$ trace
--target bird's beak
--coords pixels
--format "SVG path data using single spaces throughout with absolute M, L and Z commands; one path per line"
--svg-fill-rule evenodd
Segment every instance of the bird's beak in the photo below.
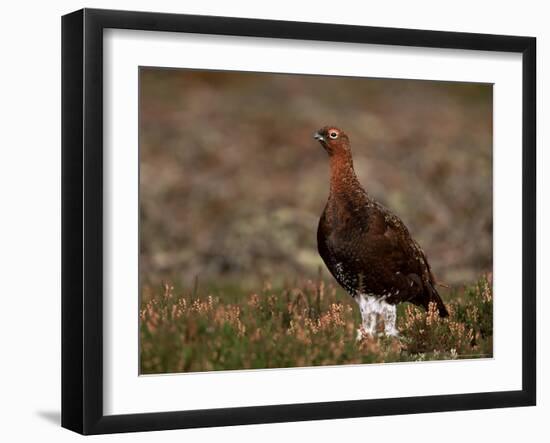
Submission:
M 315 132 L 313 136 L 313 138 L 319 141 L 323 141 L 324 143 L 325 139 L 319 132 Z

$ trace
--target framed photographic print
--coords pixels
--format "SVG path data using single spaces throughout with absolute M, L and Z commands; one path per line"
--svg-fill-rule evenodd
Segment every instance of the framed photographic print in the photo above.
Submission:
M 535 38 L 217 17 L 84 9 L 62 17 L 62 159 L 63 163 L 62 426 L 84 434 L 92 434 L 535 405 L 536 398 L 535 287 L 536 228 L 535 199 Z

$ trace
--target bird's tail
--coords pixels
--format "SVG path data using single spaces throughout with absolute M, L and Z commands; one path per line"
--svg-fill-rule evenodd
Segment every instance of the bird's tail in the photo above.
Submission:
M 439 312 L 439 317 L 444 318 L 450 316 L 439 294 L 432 284 L 431 283 L 427 286 L 429 286 L 430 294 L 429 302 L 431 302 L 435 303 Z

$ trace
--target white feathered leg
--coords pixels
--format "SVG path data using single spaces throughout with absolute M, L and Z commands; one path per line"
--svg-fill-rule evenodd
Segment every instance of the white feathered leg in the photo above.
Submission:
M 395 325 L 396 323 L 396 305 L 392 305 L 383 301 L 381 302 L 382 310 L 382 315 L 384 319 L 384 323 L 385 335 L 389 336 L 398 337 L 399 333 Z
M 357 331 L 357 340 L 361 340 L 366 336 L 374 336 L 376 331 L 378 316 L 378 309 L 376 309 L 376 298 L 362 294 L 358 294 L 356 297 L 357 304 L 358 303 L 362 319 L 362 325 Z

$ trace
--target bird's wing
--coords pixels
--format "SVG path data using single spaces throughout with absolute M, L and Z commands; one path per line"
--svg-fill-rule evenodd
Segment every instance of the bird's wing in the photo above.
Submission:
M 412 238 L 407 228 L 401 220 L 381 205 L 377 204 L 375 210 L 371 212 L 369 227 L 369 244 L 370 254 L 379 257 L 380 266 L 376 269 L 380 287 L 392 288 L 388 301 L 395 302 L 408 301 L 423 306 L 427 309 L 430 302 L 435 302 L 441 316 L 447 316 L 448 313 L 435 287 L 435 281 L 428 261 L 424 252 L 417 242 Z
M 396 216 L 380 204 L 375 203 L 369 212 L 368 229 L 361 240 L 364 244 L 362 259 L 358 264 L 368 271 L 369 275 L 370 290 L 375 293 L 382 291 L 382 295 L 388 296 L 388 300 L 396 302 L 405 301 L 412 301 L 424 292 L 424 280 L 430 276 L 429 267 L 423 251 L 413 239 L 404 223 Z

